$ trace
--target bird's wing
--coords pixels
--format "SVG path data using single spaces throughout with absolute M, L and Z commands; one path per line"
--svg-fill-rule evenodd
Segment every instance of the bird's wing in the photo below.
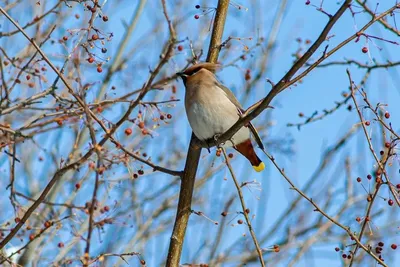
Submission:
M 255 127 L 250 121 L 249 123 L 249 128 L 251 131 L 254 137 L 256 142 L 260 149 L 264 150 L 264 145 L 262 141 L 260 136 L 259 136 L 258 132 Z
M 230 89 L 221 84 L 222 83 L 216 82 L 216 86 L 222 89 L 230 101 L 238 108 L 242 110 L 241 104 L 239 102 L 236 98 L 235 96 Z
M 239 114 L 242 114 L 244 110 L 243 109 L 241 106 L 241 105 L 234 95 L 231 90 L 220 83 L 216 81 L 216 85 L 223 90 L 230 101 L 237 107 Z M 252 123 L 250 121 L 247 126 L 248 126 L 251 131 L 253 136 L 254 136 L 256 142 L 260 149 L 264 150 L 264 146 L 260 137 L 256 129 Z

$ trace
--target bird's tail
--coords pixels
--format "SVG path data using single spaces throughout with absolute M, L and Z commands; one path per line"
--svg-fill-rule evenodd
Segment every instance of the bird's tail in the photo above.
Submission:
M 255 171 L 260 172 L 265 169 L 265 165 L 260 159 L 257 155 L 252 144 L 250 139 L 247 139 L 247 140 L 235 146 L 235 149 L 249 160 Z

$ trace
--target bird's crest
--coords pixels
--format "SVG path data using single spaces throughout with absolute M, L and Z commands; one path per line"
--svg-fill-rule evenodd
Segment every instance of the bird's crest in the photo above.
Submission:
M 217 69 L 218 69 L 222 66 L 221 65 L 213 63 L 205 62 L 201 63 L 199 63 L 192 66 L 188 68 L 184 71 L 183 72 L 185 75 L 190 76 L 197 72 L 201 69 L 203 68 L 208 70 L 211 72 L 215 73 Z

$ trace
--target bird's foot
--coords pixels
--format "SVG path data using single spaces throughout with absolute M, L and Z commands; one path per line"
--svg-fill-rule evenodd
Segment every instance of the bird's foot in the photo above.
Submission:
M 219 137 L 220 137 L 221 134 L 215 134 L 213 137 L 214 141 L 214 145 L 218 148 L 220 148 L 225 144 L 223 143 L 218 144 L 218 142 L 217 142 Z

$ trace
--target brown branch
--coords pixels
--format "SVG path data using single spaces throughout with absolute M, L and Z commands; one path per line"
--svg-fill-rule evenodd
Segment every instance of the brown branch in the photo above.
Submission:
M 27 244 L 26 244 L 22 247 L 16 251 L 10 254 L 10 256 L 6 257 L 0 255 L 0 259 L 3 258 L 0 264 L 4 263 L 4 261 L 9 261 L 14 255 L 22 253 L 21 252 L 21 251 L 28 247 L 32 242 L 38 238 L 51 227 L 58 224 L 62 221 L 71 217 L 72 216 L 67 216 L 65 217 L 55 221 L 50 221 L 50 222 L 49 226 L 46 226 L 37 233 L 33 238 L 29 240 Z
M 326 218 L 330 221 L 344 230 L 351 238 L 360 247 L 380 264 L 383 266 L 387 267 L 387 265 L 376 255 L 367 247 L 363 244 L 361 242 L 357 236 L 351 231 L 350 227 L 348 227 L 342 224 L 329 215 L 323 210 L 309 197 L 306 194 L 296 187 L 289 177 L 285 174 L 284 170 L 278 166 L 274 157 L 264 151 L 266 155 L 277 169 L 287 182 L 291 185 L 291 189 L 295 191 L 314 206 L 316 211 L 320 213 Z
M 180 259 L 183 246 L 184 239 L 189 218 L 191 211 L 191 205 L 195 181 L 195 177 L 197 170 L 200 158 L 201 150 L 196 144 L 196 138 L 193 133 L 192 136 L 188 151 L 186 162 L 180 188 L 179 199 L 175 221 L 173 230 L 170 242 L 166 266 L 171 267 L 179 266 Z
M 93 119 L 97 122 L 106 133 L 103 139 L 98 144 L 100 147 L 110 139 L 115 140 L 112 136 L 119 127 L 128 119 L 130 114 L 133 110 L 139 104 L 150 89 L 155 78 L 162 68 L 173 54 L 173 48 L 176 40 L 172 35 L 162 54 L 160 61 L 156 67 L 151 73 L 149 78 L 141 90 L 136 100 L 131 103 L 127 111 L 117 123 L 109 130 L 100 119 L 96 117 L 94 113 L 88 108 L 88 112 Z M 39 197 L 25 213 L 22 218 L 12 230 L 0 243 L 0 249 L 4 247 L 17 233 L 34 211 L 44 200 L 52 188 L 65 173 L 70 170 L 78 167 L 83 163 L 88 160 L 91 155 L 95 152 L 95 148 L 91 148 L 87 153 L 78 160 L 57 170 L 52 178 Z M 24 36 L 28 39 L 38 52 L 63 82 L 67 88 L 69 93 L 75 98 L 83 109 L 86 105 L 82 99 L 76 94 L 67 80 L 57 68 L 52 63 L 49 59 L 35 42 L 34 40 L 30 38 L 14 19 L 12 19 L 4 9 L 0 6 L 0 12 L 4 14 Z
M 111 140 L 114 144 L 127 154 L 133 158 L 153 168 L 154 171 L 158 171 L 162 172 L 175 176 L 181 177 L 183 174 L 183 172 L 181 171 L 176 171 L 159 166 L 154 164 L 148 160 L 146 160 L 131 152 L 126 149 L 118 142 L 114 140 Z
M 87 267 L 89 265 L 91 240 L 92 232 L 94 224 L 93 214 L 95 209 L 95 207 L 97 204 L 97 193 L 99 185 L 99 175 L 100 177 L 99 171 L 96 171 L 95 178 L 95 182 L 93 191 L 92 200 L 89 210 L 88 231 L 86 241 L 86 245 L 83 260 L 83 266 Z M 101 159 L 102 158 L 98 157 L 97 162 L 97 170 L 100 168 L 101 164 Z M 100 152 L 98 152 L 99 157 L 100 156 Z
M 25 29 L 31 26 L 36 24 L 42 20 L 44 18 L 51 13 L 57 13 L 53 11 L 64 1 L 59 0 L 57 4 L 51 8 L 46 12 L 43 15 L 35 17 L 32 21 L 26 24 L 26 25 L 20 28 Z M 6 33 L 0 32 L 0 38 L 3 37 L 8 37 L 14 35 L 21 31 L 18 29 L 11 32 Z M 6 9 L 2 10 L 5 11 L 6 11 Z
M 238 193 L 243 212 L 242 214 L 244 215 L 246 222 L 247 225 L 255 246 L 261 266 L 264 267 L 265 265 L 263 258 L 262 250 L 260 247 L 254 231 L 249 218 L 248 211 L 248 210 L 244 201 L 243 193 L 242 192 L 241 187 L 238 182 L 234 173 L 228 157 L 224 148 L 222 148 L 223 153 L 224 155 L 225 161 L 231 175 Z
M 55 66 L 50 60 L 44 53 L 40 47 L 36 43 L 33 38 L 30 38 L 20 25 L 12 18 L 9 15 L 1 6 L 0 8 L 0 12 L 3 13 L 10 22 L 23 34 L 25 38 L 29 40 L 32 45 L 34 46 L 37 51 L 43 58 L 43 59 L 51 68 L 63 82 L 64 84 L 67 88 L 69 93 L 76 99 L 80 106 L 84 108 L 85 104 L 83 100 L 76 94 L 75 93 L 71 85 L 61 72 Z M 106 133 L 109 131 L 105 125 L 103 124 L 101 120 L 96 117 L 94 113 L 90 110 L 89 109 L 89 113 L 92 118 L 97 122 Z
M 70 209 L 78 209 L 84 211 L 86 208 L 83 206 L 77 206 L 72 204 L 62 203 L 55 203 L 48 201 L 44 201 L 41 203 L 53 206 L 57 206 L 66 207 Z M 33 202 L 37 201 L 36 199 L 29 197 L 21 193 L 16 191 L 15 194 L 16 195 Z
M 389 189 L 393 196 L 398 206 L 400 207 L 400 201 L 397 196 L 397 192 L 392 188 L 390 180 L 385 168 L 385 164 L 389 157 L 389 156 L 385 159 L 387 160 L 383 162 L 379 159 L 374 150 L 371 141 L 371 139 L 366 128 L 365 122 L 362 115 L 359 107 L 355 98 L 355 91 L 359 88 L 353 84 L 350 72 L 348 69 L 346 71 L 349 79 L 351 92 L 351 96 L 355 105 L 357 112 L 359 116 L 364 133 L 367 140 L 370 151 L 379 167 L 378 169 L 382 171 L 388 183 Z M 366 96 L 364 93 L 363 97 L 366 98 Z M 354 90 L 352 86 L 355 86 Z
M 379 23 L 383 25 L 383 27 L 384 27 L 398 36 L 400 36 L 400 31 L 394 27 L 389 24 L 388 22 L 383 19 L 378 19 Z M 370 10 L 366 4 L 366 1 L 356 0 L 356 2 L 364 8 L 364 10 L 374 18 L 376 17 L 376 15 L 371 9 Z
M 400 62 L 399 61 L 393 62 L 388 61 L 387 63 L 376 63 L 373 65 L 365 64 L 352 59 L 344 59 L 344 61 L 336 61 L 328 62 L 324 64 L 319 64 L 318 67 L 319 68 L 337 65 L 349 65 L 353 64 L 360 68 L 366 69 L 369 71 L 375 69 L 385 68 L 386 69 L 392 67 L 399 66 L 400 64 Z M 306 64 L 306 66 L 311 66 L 311 64 Z
M 379 160 L 373 148 L 370 137 L 366 128 L 365 122 L 362 115 L 361 111 L 358 105 L 355 97 L 355 93 L 358 89 L 358 87 L 354 85 L 351 75 L 350 71 L 348 69 L 346 70 L 348 77 L 350 86 L 351 94 L 352 99 L 354 103 L 360 120 L 362 125 L 363 130 L 369 146 L 370 151 L 378 165 L 377 169 L 382 171 L 387 181 L 387 184 L 397 203 L 400 207 L 399 201 L 397 197 L 397 192 L 395 192 L 391 185 L 390 181 L 387 175 L 385 168 L 386 163 L 390 156 L 390 148 L 387 157 L 383 161 Z M 374 191 L 371 195 L 371 199 L 368 204 L 367 210 L 364 221 L 362 225 L 361 230 L 357 238 L 361 241 L 362 237 L 366 228 L 369 223 L 371 210 L 383 182 L 378 177 L 376 182 Z M 355 256 L 357 252 L 359 248 L 359 244 L 357 243 L 353 251 L 353 256 Z M 353 265 L 355 257 L 352 257 L 349 267 Z M 362 94 L 363 98 L 366 99 L 366 94 Z
M 181 254 L 183 246 L 185 234 L 190 214 L 191 214 L 191 206 L 196 174 L 201 154 L 201 147 L 198 146 L 198 140 L 192 132 L 191 139 L 187 155 L 184 172 L 182 178 L 178 204 L 174 226 L 170 241 L 169 249 L 167 259 L 166 266 L 171 267 L 179 266 Z M 216 12 L 216 16 L 214 22 L 207 60 L 209 62 L 216 63 L 218 59 L 223 32 L 230 0 L 219 0 Z M 162 0 L 164 10 L 164 14 L 167 14 L 165 4 L 165 0 Z M 168 16 L 166 16 L 167 21 L 169 22 Z
M 318 116 L 317 115 L 317 111 L 314 113 L 303 122 L 297 123 L 288 123 L 287 126 L 290 127 L 296 126 L 299 130 L 303 126 L 316 121 L 321 120 L 337 111 L 340 107 L 344 105 L 351 99 L 351 95 L 349 95 L 344 97 L 346 98 L 339 102 L 336 102 L 336 106 L 330 109 L 324 109 L 322 114 Z M 361 82 L 359 86 L 363 86 L 366 82 L 370 75 L 371 71 L 371 70 L 368 69 Z
M 346 10 L 351 1 L 352 0 L 346 0 L 335 14 L 330 19 L 318 38 L 302 57 L 296 62 L 288 72 L 272 89 L 256 108 L 251 112 L 245 112 L 243 117 L 242 117 L 226 132 L 218 137 L 218 139 L 213 142 L 219 144 L 228 140 L 244 125 L 262 113 L 268 107 L 271 102 L 278 94 L 303 78 L 324 60 L 348 43 L 357 37 L 359 33 L 354 34 L 341 43 L 330 51 L 326 53 L 308 68 L 293 79 L 292 78 L 297 72 L 311 57 L 326 39 L 330 31 Z M 363 27 L 360 32 L 364 31 L 377 21 L 400 7 L 400 5 L 397 4 L 374 18 Z
M 120 254 L 114 253 L 103 253 L 99 255 L 90 262 L 91 265 L 97 261 L 101 261 L 106 257 L 112 257 L 110 256 L 118 257 L 125 261 L 124 256 L 139 256 L 142 254 L 135 252 L 130 252 L 126 253 L 122 253 Z

